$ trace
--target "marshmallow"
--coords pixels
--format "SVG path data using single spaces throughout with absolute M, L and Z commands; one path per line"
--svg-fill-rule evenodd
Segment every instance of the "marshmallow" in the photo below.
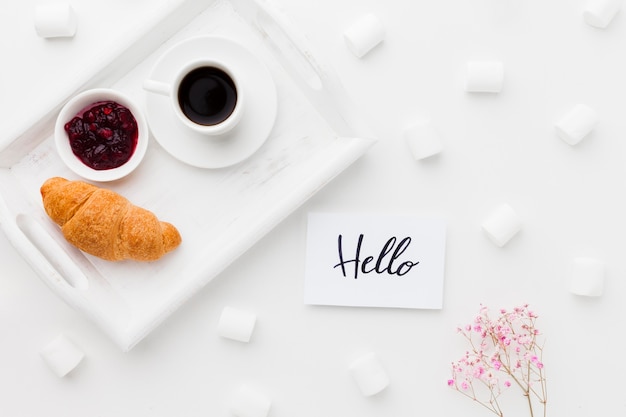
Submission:
M 83 352 L 71 341 L 65 336 L 61 334 L 40 351 L 40 355 L 55 374 L 59 377 L 63 377 L 71 371 L 81 362 L 84 357 Z
M 575 145 L 591 132 L 597 124 L 598 120 L 596 112 L 587 106 L 582 104 L 579 104 L 575 106 L 556 123 L 555 127 L 561 139 L 570 145 Z
M 349 28 L 344 31 L 344 39 L 348 47 L 354 55 L 360 58 L 367 54 L 370 50 L 380 43 L 385 38 L 385 29 L 379 18 L 375 15 L 371 13 L 362 17 L 352 24 Z
M 246 385 L 242 385 L 234 397 L 231 406 L 231 412 L 238 417 L 266 417 L 271 406 L 271 400 L 265 396 L 251 389 Z
M 370 352 L 358 358 L 351 364 L 350 369 L 353 376 L 361 392 L 365 396 L 371 396 L 377 394 L 388 386 L 390 381 L 386 372 L 374 352 Z
M 437 132 L 429 122 L 417 122 L 407 128 L 404 133 L 405 139 L 415 159 L 418 160 L 426 158 L 436 154 L 442 151 L 443 145 Z
M 622 0 L 587 0 L 583 12 L 583 17 L 586 23 L 591 26 L 603 29 L 606 28 L 620 9 Z
M 256 322 L 256 315 L 252 313 L 245 311 L 229 307 L 225 307 L 222 312 L 218 326 L 218 332 L 220 336 L 242 342 L 249 342 L 252 333 Z
M 59 3 L 57 4 L 36 5 L 34 17 L 34 25 L 38 36 L 45 38 L 64 37 L 74 37 L 77 27 L 77 19 L 73 9 L 68 3 Z
M 494 244 L 499 247 L 503 246 L 513 237 L 518 233 L 522 225 L 521 220 L 513 209 L 507 204 L 502 204 L 495 209 L 482 224 L 482 229 Z
M 573 262 L 570 279 L 570 292 L 577 295 L 592 297 L 597 297 L 601 296 L 603 292 L 605 272 L 605 266 L 603 261 L 591 258 L 575 258 Z
M 477 92 L 498 93 L 501 91 L 503 82 L 504 74 L 503 63 L 498 61 L 471 61 L 467 63 L 466 74 L 466 92 Z

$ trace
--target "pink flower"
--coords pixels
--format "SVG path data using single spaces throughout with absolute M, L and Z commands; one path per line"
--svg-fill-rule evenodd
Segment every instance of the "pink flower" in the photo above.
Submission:
M 472 323 L 458 329 L 469 343 L 469 349 L 459 361 L 452 363 L 452 378 L 447 380 L 448 386 L 456 390 L 472 390 L 467 395 L 499 416 L 505 415 L 497 400 L 503 389 L 516 385 L 524 396 L 534 396 L 543 405 L 545 414 L 545 398 L 546 380 L 542 370 L 544 365 L 541 361 L 543 350 L 538 341 L 539 331 L 535 328 L 536 314 L 528 309 L 527 303 L 510 310 L 500 309 L 498 316 L 492 319 L 486 306 L 481 305 L 479 314 L 475 316 Z M 481 388 L 474 391 L 473 380 L 479 380 Z M 541 389 L 536 388 L 537 383 L 541 385 Z M 485 386 L 487 391 L 482 391 Z
M 484 374 L 485 370 L 482 366 L 477 366 L 479 367 L 474 368 L 473 375 L 475 378 L 479 378 Z
M 536 355 L 533 355 L 531 358 L 531 362 L 536 365 L 538 369 L 542 369 L 543 368 L 543 364 L 538 358 Z

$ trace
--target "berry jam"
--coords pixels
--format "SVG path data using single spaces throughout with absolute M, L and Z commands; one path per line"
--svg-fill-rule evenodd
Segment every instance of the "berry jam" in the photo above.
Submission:
M 95 103 L 65 124 L 64 128 L 68 135 L 72 151 L 84 164 L 95 170 L 106 170 L 116 168 L 124 164 L 129 160 L 136 148 L 138 136 L 137 122 L 129 109 L 113 101 Z

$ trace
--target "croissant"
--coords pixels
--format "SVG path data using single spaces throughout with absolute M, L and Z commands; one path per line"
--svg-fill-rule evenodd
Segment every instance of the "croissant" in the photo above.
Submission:
M 83 251 L 106 260 L 115 261 L 129 259 L 140 261 L 154 261 L 176 248 L 181 242 L 181 237 L 177 229 L 169 223 L 159 221 L 152 212 L 134 205 L 122 196 L 112 191 L 79 181 L 71 181 L 58 177 L 47 179 L 40 189 L 46 213 L 61 229 L 67 241 Z

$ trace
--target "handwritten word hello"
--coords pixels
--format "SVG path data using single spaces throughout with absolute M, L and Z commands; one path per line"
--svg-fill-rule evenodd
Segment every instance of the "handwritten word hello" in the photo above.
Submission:
M 354 258 L 346 260 L 344 258 L 343 251 L 342 234 L 338 236 L 338 253 L 340 262 L 336 264 L 333 268 L 341 267 L 343 276 L 347 278 L 346 265 L 353 263 L 354 269 L 354 279 L 358 278 L 359 272 L 366 274 L 374 272 L 378 274 L 386 273 L 390 275 L 402 276 L 406 274 L 415 266 L 419 264 L 419 261 L 404 261 L 395 266 L 396 261 L 407 249 L 411 242 L 411 237 L 406 237 L 398 242 L 395 236 L 387 240 L 377 257 L 374 264 L 375 256 L 367 256 L 361 261 L 361 248 L 364 237 L 363 233 L 359 235 Z

